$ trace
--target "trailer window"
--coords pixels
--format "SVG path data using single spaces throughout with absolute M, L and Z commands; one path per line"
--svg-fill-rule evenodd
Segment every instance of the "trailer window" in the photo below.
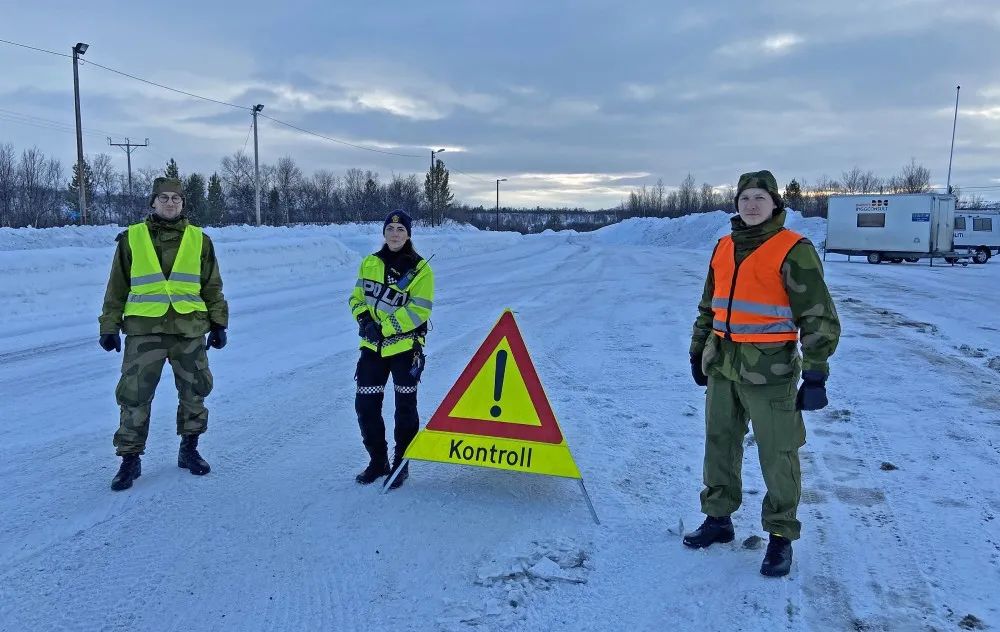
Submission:
M 962 230 L 962 231 L 966 230 L 966 218 L 962 216 L 957 216 L 959 217 L 955 217 L 955 224 L 954 229 L 957 230 Z
M 992 218 L 987 217 L 985 218 L 973 218 L 973 231 L 981 231 L 992 232 Z
M 885 213 L 859 213 L 857 216 L 857 227 L 885 227 Z

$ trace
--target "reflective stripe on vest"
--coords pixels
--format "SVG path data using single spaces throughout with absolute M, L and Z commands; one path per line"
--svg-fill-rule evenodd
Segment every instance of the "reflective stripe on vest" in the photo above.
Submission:
M 198 311 L 207 312 L 207 307 L 201 297 L 201 256 L 203 241 L 202 229 L 190 225 L 185 228 L 169 279 L 165 277 L 155 251 L 147 224 L 143 222 L 129 226 L 128 238 L 132 256 L 130 275 L 131 288 L 124 310 L 124 316 L 161 317 L 167 313 L 169 307 L 182 314 Z
M 781 267 L 790 250 L 804 237 L 784 228 L 762 244 L 737 266 L 735 259 L 735 243 L 730 235 L 720 240 L 711 263 L 714 282 L 712 308 L 714 313 L 713 330 L 716 335 L 737 342 L 768 342 L 797 341 L 798 329 L 794 322 L 789 299 L 781 273 Z

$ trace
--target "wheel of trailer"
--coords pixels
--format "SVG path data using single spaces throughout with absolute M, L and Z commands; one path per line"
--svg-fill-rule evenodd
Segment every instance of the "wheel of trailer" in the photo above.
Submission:
M 917 257 L 906 257 L 904 260 L 911 263 L 915 263 L 919 262 L 919 258 Z
M 944 257 L 945 261 L 950 264 L 954 264 L 958 262 L 958 258 L 954 257 Z
M 881 253 L 876 252 L 872 252 L 867 255 L 867 259 L 868 263 L 873 264 L 877 264 L 881 263 L 882 259 Z
M 990 258 L 991 254 L 989 250 L 985 248 L 981 248 L 976 251 L 973 257 L 973 262 L 977 264 L 983 264 L 987 263 Z

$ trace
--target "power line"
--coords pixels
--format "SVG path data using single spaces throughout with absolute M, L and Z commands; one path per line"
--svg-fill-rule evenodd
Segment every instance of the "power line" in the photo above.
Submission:
M 4 113 L 15 116 L 44 122 L 67 127 L 73 129 L 73 124 L 40 117 L 33 115 L 6 109 L 0 107 L 0 113 Z M 110 132 L 97 128 L 90 127 L 85 128 L 85 132 L 94 134 L 111 135 L 115 135 Z
M 91 65 L 113 73 L 163 89 L 194 98 L 242 110 L 251 110 L 250 107 L 238 105 L 175 88 L 149 80 L 88 60 L 80 58 L 80 62 L 85 65 Z M 266 115 L 259 115 L 279 124 L 303 133 L 329 141 L 357 149 L 388 155 L 412 158 L 422 158 L 422 156 L 388 151 L 349 142 L 306 129 Z M 5 43 L 45 53 L 67 57 L 72 57 L 69 55 L 5 40 L 0 40 L 0 43 Z M 244 144 L 244 150 L 249 138 L 249 133 Z M 465 175 L 472 178 L 476 177 Z
M 337 139 L 302 128 L 263 114 L 258 115 L 262 117 L 295 130 L 336 143 L 363 150 L 389 155 L 413 158 L 423 158 L 423 156 L 408 154 L 397 153 L 364 146 Z
M 180 94 L 218 104 L 242 110 L 249 110 L 250 108 L 246 106 L 242 106 L 181 90 L 138 77 L 88 60 L 81 58 L 80 61 L 86 65 L 92 65 L 110 72 L 118 74 L 135 80 Z
M 8 122 L 17 123 L 43 129 L 71 133 L 76 133 L 72 124 L 68 124 L 14 112 L 0 109 L 0 120 Z M 83 133 L 89 136 L 99 137 L 103 138 L 113 134 L 92 128 L 83 130 Z
M 460 170 L 456 168 L 445 166 L 450 171 L 454 171 L 459 173 L 469 178 L 483 182 L 488 183 L 493 183 L 493 180 L 489 180 L 481 177 L 471 175 Z
M 246 147 L 248 143 L 249 138 L 253 130 L 253 121 L 251 118 L 251 123 L 250 123 L 246 137 L 244 143 L 242 151 L 246 152 Z
M 249 110 L 250 108 L 246 106 L 242 106 L 170 87 L 165 85 L 154 82 L 86 59 L 81 57 L 78 62 L 85 65 L 92 65 L 110 72 L 114 73 L 154 86 L 191 97 L 238 109 Z M 71 55 L 60 53 L 53 51 L 6 40 L 0 39 L 0 43 L 4 43 L 32 50 L 59 56 L 72 58 Z
M 28 49 L 46 53 L 59 56 L 71 58 L 72 56 L 68 54 L 62 53 L 57 52 L 45 49 L 34 47 L 19 43 L 6 40 L 0 39 L 0 43 L 3 43 Z

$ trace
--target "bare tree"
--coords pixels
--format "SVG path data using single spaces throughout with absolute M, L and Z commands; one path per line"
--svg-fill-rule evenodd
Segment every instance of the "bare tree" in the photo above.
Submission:
M 663 217 L 666 211 L 666 199 L 667 197 L 666 188 L 661 177 L 659 178 L 651 193 L 652 199 L 651 198 L 652 213 L 658 217 Z
M 415 175 L 404 176 L 397 174 L 393 174 L 390 181 L 385 185 L 382 197 L 387 210 L 403 210 L 416 219 L 420 213 L 421 190 L 420 185 Z
M 876 193 L 880 192 L 884 187 L 883 180 L 871 171 L 862 171 L 856 164 L 851 170 L 842 173 L 842 188 L 844 193 Z
M 43 190 L 42 199 L 42 204 L 45 211 L 51 218 L 52 224 L 62 224 L 66 216 L 63 211 L 65 202 L 62 186 L 64 175 L 60 161 L 53 158 L 46 162 L 43 170 L 42 181 Z
M 298 220 L 295 210 L 302 182 L 302 172 L 291 157 L 286 156 L 279 159 L 275 168 L 275 187 L 279 192 L 282 215 L 282 223 L 289 224 L 293 219 Z
M 678 196 L 679 214 L 685 214 L 697 210 L 697 191 L 695 178 L 689 173 L 682 182 L 678 191 Z
M 345 212 L 349 221 L 359 221 L 366 220 L 365 215 L 366 203 L 368 199 L 366 195 L 366 185 L 369 180 L 377 182 L 378 174 L 368 170 L 352 169 L 346 171 L 342 196 L 345 208 Z
M 240 217 L 246 223 L 255 223 L 256 219 L 253 162 L 241 149 L 230 156 L 224 157 L 222 161 L 222 178 L 225 189 L 225 198 L 229 206 L 229 213 L 233 218 Z
M 18 170 L 19 205 L 21 213 L 27 224 L 36 227 L 41 226 L 46 214 L 44 194 L 45 158 L 41 151 L 35 146 L 30 149 L 23 150 Z
M 92 223 L 98 224 L 112 222 L 112 217 L 115 213 L 114 196 L 118 193 L 117 186 L 119 179 L 113 166 L 111 156 L 104 153 L 98 153 L 90 163 L 92 168 L 94 187 L 94 198 L 91 202 L 92 212 Z
M 14 225 L 14 218 L 17 190 L 17 164 L 13 146 L 9 144 L 1 144 L 0 149 L 0 227 Z
M 911 158 L 910 164 L 904 166 L 899 173 L 892 178 L 890 187 L 894 192 L 903 193 L 922 193 L 930 191 L 930 174 L 929 170 L 921 165 L 917 164 L 915 158 Z

